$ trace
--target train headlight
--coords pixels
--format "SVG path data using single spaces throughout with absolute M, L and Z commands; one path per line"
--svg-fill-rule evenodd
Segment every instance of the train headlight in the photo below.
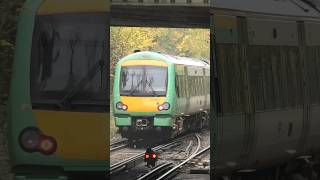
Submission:
M 164 103 L 158 106 L 158 110 L 160 111 L 164 110 L 168 110 L 170 108 L 170 104 L 167 102 Z
M 122 102 L 118 102 L 117 104 L 116 102 L 116 108 L 120 110 L 122 110 Z
M 33 127 L 29 127 L 27 128 L 26 128 L 20 133 L 19 140 L 20 145 L 23 150 L 27 152 L 33 152 L 37 151 L 38 145 L 40 144 L 41 140 L 41 131 L 37 128 Z
M 20 145 L 23 150 L 30 153 L 37 152 L 37 151 L 45 155 L 49 155 L 54 153 L 55 152 L 57 148 L 57 144 L 56 140 L 52 137 L 44 135 L 38 128 L 34 127 L 30 127 L 26 128 L 20 133 L 19 140 Z
M 39 145 L 38 148 L 41 153 L 47 155 L 53 154 L 56 150 L 57 148 L 57 144 L 56 140 L 52 137 L 47 136 L 43 136 Z
M 121 102 L 118 102 L 116 105 L 116 107 L 117 109 L 126 111 L 128 108 L 129 107 Z

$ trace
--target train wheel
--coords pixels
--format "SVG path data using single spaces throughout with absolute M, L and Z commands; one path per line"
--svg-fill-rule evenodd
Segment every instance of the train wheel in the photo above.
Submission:
M 135 144 L 136 140 L 134 138 L 130 137 L 128 137 L 128 143 L 129 147 L 135 147 Z

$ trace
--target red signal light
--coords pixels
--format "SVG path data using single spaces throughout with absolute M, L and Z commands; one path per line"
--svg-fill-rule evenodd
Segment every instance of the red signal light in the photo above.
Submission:
M 156 154 L 152 154 L 152 158 L 155 159 L 156 158 Z
M 145 154 L 145 158 L 148 159 L 149 158 L 149 154 Z

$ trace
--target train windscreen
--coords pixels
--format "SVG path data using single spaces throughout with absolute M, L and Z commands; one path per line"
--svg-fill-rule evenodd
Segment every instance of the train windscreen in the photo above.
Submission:
M 121 68 L 120 89 L 120 95 L 125 96 L 166 96 L 167 86 L 167 67 L 147 66 L 125 66 Z
M 107 27 L 107 17 L 105 13 L 77 13 L 73 14 L 43 15 L 36 17 L 33 39 L 30 74 L 31 94 L 33 105 L 38 104 L 55 104 L 73 106 L 77 104 L 95 106 L 93 105 L 104 106 L 108 104 L 109 90 L 107 86 L 109 79 L 109 75 L 107 65 L 108 42 Z

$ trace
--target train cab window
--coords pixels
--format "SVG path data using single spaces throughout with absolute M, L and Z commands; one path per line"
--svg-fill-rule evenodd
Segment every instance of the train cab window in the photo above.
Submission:
M 80 107 L 87 106 L 100 108 L 104 112 L 109 103 L 109 93 L 105 92 L 110 90 L 107 86 L 109 78 L 107 78 L 108 70 L 105 65 L 107 62 L 107 48 L 108 43 L 106 27 L 107 18 L 104 13 L 91 13 L 89 14 L 72 14 L 44 15 L 36 17 L 35 28 L 33 36 L 32 53 L 30 72 L 30 77 L 31 95 L 33 106 L 45 106 L 56 107 L 68 102 L 68 107 Z
M 120 87 L 120 95 L 125 96 L 166 96 L 167 88 L 167 67 L 147 66 L 125 66 L 121 68 Z

